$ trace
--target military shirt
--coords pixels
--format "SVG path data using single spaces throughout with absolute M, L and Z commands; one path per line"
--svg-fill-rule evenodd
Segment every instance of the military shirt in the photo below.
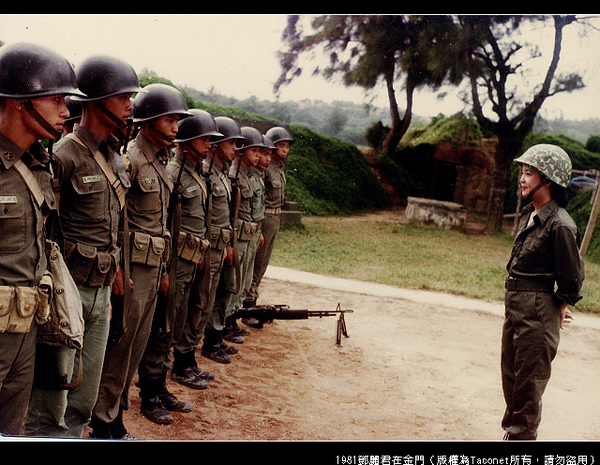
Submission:
M 200 164 L 188 158 L 181 169 L 182 155 L 176 155 L 172 161 L 168 163 L 167 170 L 175 184 L 179 178 L 180 185 L 179 190 L 181 193 L 181 223 L 180 227 L 181 231 L 203 238 L 206 238 L 206 224 L 205 220 L 207 201 L 207 190 L 205 180 L 201 173 Z
M 159 150 L 141 132 L 129 145 L 126 157 L 128 162 L 127 167 L 131 184 L 127 196 L 127 211 L 129 219 L 129 227 L 131 232 L 139 231 L 155 237 L 163 237 L 168 234 L 167 225 L 167 218 L 171 192 L 173 188 L 173 183 L 166 169 L 166 164 L 169 158 L 169 152 L 164 148 Z
M 22 149 L 0 133 L 0 238 L 0 285 L 27 286 L 38 285 L 47 265 L 45 252 L 44 231 L 44 222 L 50 212 L 56 209 L 55 199 L 52 187 L 52 171 L 50 165 L 50 156 L 39 143 L 34 143 L 30 148 L 29 153 L 24 153 Z M 20 158 L 29 167 L 44 194 L 44 202 L 41 210 L 31 197 L 28 187 L 14 167 L 14 165 Z
M 281 208 L 285 205 L 285 191 L 286 185 L 285 164 L 281 161 L 273 161 L 269 165 L 265 171 L 265 176 L 264 181 L 266 190 L 265 197 L 265 206 L 270 209 Z
M 55 146 L 55 155 L 53 159 L 55 174 L 55 178 L 59 180 L 60 188 L 59 210 L 65 239 L 75 243 L 81 243 L 95 247 L 100 251 L 107 251 L 116 246 L 118 234 L 120 207 L 116 193 L 103 171 L 94 158 L 94 152 L 99 151 L 122 184 L 125 189 L 130 185 L 125 169 L 125 159 L 117 152 L 119 144 L 115 136 L 110 136 L 105 142 L 92 132 L 83 126 L 75 125 L 74 133 L 86 146 L 70 138 L 63 138 Z
M 265 173 L 254 167 L 250 169 L 252 176 L 250 179 L 253 186 L 254 195 L 252 199 L 252 203 L 253 217 L 255 222 L 263 221 L 265 217 L 265 193 L 264 174 Z
M 212 226 L 221 228 L 222 229 L 231 228 L 230 210 L 231 192 L 231 183 L 227 175 L 228 167 L 212 157 L 207 157 L 203 162 L 203 167 L 205 172 L 209 172 L 211 184 L 212 202 L 212 211 L 211 222 Z
M 232 164 L 229 173 L 230 178 L 236 178 L 238 187 L 240 191 L 240 200 L 238 212 L 238 219 L 249 222 L 254 222 L 252 207 L 252 198 L 254 194 L 253 187 L 250 178 L 252 176 L 249 169 L 240 164 L 237 161 Z
M 584 262 L 579 252 L 580 240 L 580 234 L 574 222 L 565 210 L 557 205 L 556 200 L 551 200 L 533 218 L 532 223 L 529 218 L 533 213 L 533 204 L 525 207 L 514 242 L 512 253 L 507 268 L 510 276 L 525 279 L 538 279 L 556 282 L 557 287 L 556 295 L 569 305 L 573 305 L 583 297 L 580 292 L 584 278 Z

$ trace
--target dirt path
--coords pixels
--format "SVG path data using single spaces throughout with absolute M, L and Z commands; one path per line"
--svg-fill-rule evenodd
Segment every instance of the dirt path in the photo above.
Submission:
M 334 309 L 338 303 L 355 312 L 346 316 L 349 338 L 343 338 L 341 347 L 335 344 L 336 317 L 276 322 L 252 333 L 240 347 L 240 352 L 229 365 L 222 365 L 197 357 L 202 367 L 214 371 L 218 377 L 206 391 L 193 391 L 170 382 L 170 388 L 179 398 L 194 403 L 194 412 L 175 415 L 175 423 L 167 426 L 154 425 L 139 414 L 139 401 L 136 390 L 132 391 L 132 408 L 126 413 L 125 420 L 132 434 L 141 439 L 162 440 L 342 440 L 346 441 L 415 440 L 499 440 L 502 436 L 500 421 L 504 406 L 500 385 L 499 360 L 502 306 L 430 292 L 412 291 L 324 277 L 271 267 L 262 287 L 260 303 L 287 304 L 293 308 Z M 576 322 L 562 334 L 562 341 L 544 401 L 544 411 L 539 440 L 600 440 L 600 403 L 598 395 L 600 376 L 600 319 L 576 314 Z

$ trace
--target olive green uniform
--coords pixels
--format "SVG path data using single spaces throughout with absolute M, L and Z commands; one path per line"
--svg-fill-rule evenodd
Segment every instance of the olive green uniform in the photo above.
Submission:
M 257 302 L 259 295 L 259 287 L 271 257 L 276 237 L 280 227 L 280 219 L 281 211 L 285 204 L 285 189 L 286 185 L 285 164 L 281 161 L 272 161 L 264 172 L 265 200 L 265 215 L 262 227 L 262 234 L 264 238 L 264 243 L 256 255 L 254 266 L 253 277 L 252 283 L 245 299 L 252 302 Z
M 170 247 L 170 240 L 167 228 L 167 219 L 168 207 L 173 184 L 166 170 L 166 166 L 169 156 L 167 149 L 157 149 L 141 132 L 130 144 L 126 155 L 128 162 L 128 170 L 131 186 L 128 191 L 126 204 L 131 243 L 130 263 L 133 286 L 129 308 L 125 308 L 124 322 L 126 331 L 115 344 L 107 348 L 98 398 L 93 414 L 95 418 L 105 423 L 110 423 L 118 417 L 121 411 L 129 408 L 129 388 L 144 352 L 152 326 L 159 284 L 164 275 L 165 268 L 164 264 Z
M 110 290 L 119 262 L 120 250 L 117 243 L 121 205 L 115 189 L 94 157 L 95 153 L 104 158 L 122 189 L 123 201 L 125 189 L 129 184 L 123 157 L 118 153 L 119 141 L 111 135 L 106 142 L 84 127 L 76 125 L 73 134 L 65 137 L 56 144 L 54 161 L 55 175 L 60 187 L 59 208 L 65 248 L 64 256 L 72 276 L 78 286 L 83 306 L 85 329 L 82 353 L 72 348 L 42 345 L 38 348 L 35 386 L 30 403 L 25 434 L 39 436 L 59 436 L 82 437 L 84 426 L 90 421 L 92 409 L 95 405 L 105 352 L 110 320 Z M 81 385 L 76 391 L 56 390 L 60 377 L 75 379 L 80 361 L 85 360 Z
M 50 157 L 40 144 L 33 144 L 28 154 L 0 133 L 0 238 L 0 289 L 17 286 L 36 289 L 46 269 L 46 259 L 44 241 L 44 222 L 50 211 L 56 209 L 54 194 L 51 187 L 52 176 L 49 164 Z M 16 311 L 2 312 L 0 319 L 0 433 L 15 435 L 22 434 L 23 425 L 33 380 L 36 345 L 36 325 L 32 318 L 19 322 L 23 329 L 18 329 L 11 324 Z M 44 194 L 39 205 L 31 195 L 26 183 L 16 170 L 15 165 L 19 160 L 29 167 Z M 4 308 L 14 309 L 13 295 L 3 292 L 1 297 Z
M 506 409 L 501 425 L 512 438 L 530 440 L 536 439 L 541 417 L 542 396 L 550 377 L 552 361 L 556 355 L 559 343 L 561 318 L 560 307 L 563 303 L 573 305 L 582 298 L 580 292 L 584 277 L 584 264 L 579 252 L 580 235 L 575 224 L 566 211 L 558 206 L 555 200 L 551 200 L 530 220 L 534 205 L 528 205 L 524 210 L 515 239 L 512 254 L 507 267 L 509 276 L 506 282 L 505 307 L 505 321 L 503 327 L 501 369 Z
M 213 316 L 217 289 L 223 266 L 227 247 L 230 245 L 233 231 L 231 225 L 230 210 L 232 191 L 231 181 L 228 177 L 228 167 L 212 157 L 207 157 L 203 162 L 203 170 L 209 173 L 211 186 L 212 204 L 211 208 L 210 253 L 210 273 L 208 293 L 204 284 L 196 279 L 194 286 L 204 287 L 205 291 L 200 290 L 193 292 L 189 304 L 199 306 L 208 312 L 208 318 L 203 318 L 198 326 L 194 327 L 186 325 L 178 346 L 179 352 L 195 350 L 206 332 L 215 331 L 214 324 L 218 324 L 217 329 L 221 329 L 223 323 L 220 323 L 224 317 Z M 205 344 L 210 344 L 205 336 Z M 201 298 L 207 294 L 205 301 Z

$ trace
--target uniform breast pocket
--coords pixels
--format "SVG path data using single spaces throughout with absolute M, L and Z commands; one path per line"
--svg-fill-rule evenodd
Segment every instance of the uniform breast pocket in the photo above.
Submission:
M 147 213 L 161 213 L 160 189 L 159 180 L 155 178 L 140 177 L 135 181 L 139 188 L 139 191 L 135 194 L 134 201 L 136 209 L 140 212 Z
M 78 196 L 74 199 L 70 199 L 72 203 L 71 213 L 85 219 L 91 221 L 101 221 L 105 219 L 106 206 L 109 200 L 107 196 L 107 187 L 105 178 L 99 175 L 79 175 L 71 177 L 71 184 L 74 191 Z
M 551 244 L 548 238 L 544 237 L 537 237 L 526 241 L 523 246 L 523 254 L 522 258 L 526 266 L 530 272 L 537 273 L 552 271 L 553 265 L 553 257 L 551 248 Z
M 252 190 L 248 187 L 245 186 L 240 189 L 241 198 L 242 197 L 243 199 L 247 199 L 251 197 L 252 197 Z
M 214 185 L 212 189 L 212 196 L 216 198 L 221 198 L 226 196 L 227 194 L 227 190 L 222 186 L 218 185 Z
M 0 242 L 0 253 L 15 253 L 20 251 L 27 245 L 27 234 L 28 228 L 25 202 L 30 203 L 29 199 L 24 198 L 17 195 L 8 194 L 0 194 L 0 236 L 2 239 Z

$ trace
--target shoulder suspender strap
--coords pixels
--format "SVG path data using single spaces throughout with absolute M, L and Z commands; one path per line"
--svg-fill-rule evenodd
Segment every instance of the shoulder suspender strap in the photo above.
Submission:
M 95 151 L 93 154 L 94 159 L 100 167 L 114 190 L 117 196 L 121 209 L 125 207 L 125 198 L 126 192 L 121 182 L 114 173 L 104 156 L 99 151 Z M 85 143 L 74 133 L 70 133 L 65 137 L 73 140 L 83 146 L 89 149 Z
M 45 199 L 43 192 L 38 182 L 33 174 L 29 168 L 25 164 L 20 158 L 14 163 L 14 167 L 18 173 L 22 178 L 27 186 L 32 196 L 38 207 L 41 208 Z
M 194 179 L 199 185 L 205 196 L 207 198 L 208 194 L 206 186 L 205 181 L 196 171 L 190 170 L 189 170 L 184 167 L 186 170 Z M 173 164 L 178 170 L 180 167 L 179 163 L 173 161 Z

